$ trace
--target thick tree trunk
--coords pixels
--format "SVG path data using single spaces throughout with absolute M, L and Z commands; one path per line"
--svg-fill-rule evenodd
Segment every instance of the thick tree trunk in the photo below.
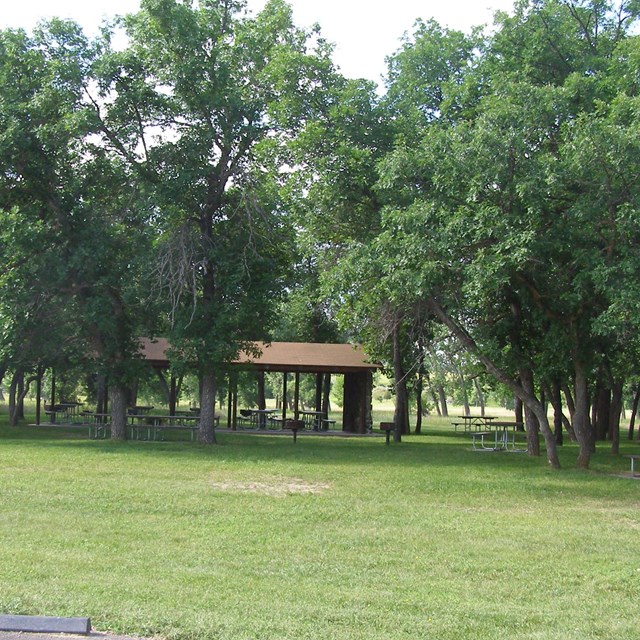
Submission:
M 215 411 L 216 389 L 216 377 L 214 373 L 208 372 L 202 375 L 200 406 L 200 418 L 198 436 L 199 442 L 206 444 L 216 444 L 215 429 Z
M 127 403 L 129 395 L 129 390 L 123 384 L 111 384 L 109 388 L 110 413 L 111 421 L 111 439 L 119 441 L 123 441 L 127 439 Z
M 539 436 L 540 431 L 539 426 L 539 422 L 534 411 L 525 402 L 524 407 L 524 412 L 527 440 L 527 449 L 530 456 L 541 456 Z M 520 383 L 526 392 L 531 396 L 535 396 L 535 390 L 533 373 L 530 367 L 521 367 L 519 377 Z M 544 403 L 541 402 L 542 406 L 544 410 Z
M 589 417 L 589 401 L 588 382 L 584 367 L 578 359 L 574 358 L 575 382 L 575 410 L 572 424 L 579 447 L 579 452 L 577 462 L 577 466 L 585 469 L 589 467 L 592 450 L 592 438 L 591 427 Z
M 480 350 L 471 336 L 447 314 L 435 298 L 431 298 L 428 302 L 434 314 L 457 338 L 468 351 L 474 354 L 490 374 L 501 382 L 523 401 L 523 403 L 531 409 L 538 419 L 541 431 L 545 440 L 548 461 L 553 468 L 559 469 L 560 465 L 554 436 L 550 428 L 544 407 L 539 401 L 503 371 L 489 358 Z
M 264 372 L 256 372 L 257 384 L 257 399 L 258 409 L 262 410 L 266 409 L 265 381 L 265 376 Z M 214 404 L 215 407 L 215 401 Z
M 401 442 L 401 436 L 408 433 L 409 427 L 408 397 L 405 372 L 402 363 L 402 356 L 399 321 L 394 325 L 393 334 L 393 355 L 394 377 L 396 396 L 394 419 L 394 441 Z

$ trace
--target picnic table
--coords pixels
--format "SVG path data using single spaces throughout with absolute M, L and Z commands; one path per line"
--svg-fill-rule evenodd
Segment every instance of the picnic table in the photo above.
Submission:
M 277 409 L 248 409 L 251 419 L 251 423 L 259 429 L 263 429 L 263 430 L 267 428 L 267 422 L 277 411 Z
M 306 411 L 300 411 L 300 415 L 303 415 L 303 420 L 305 424 L 305 428 L 312 429 L 317 431 L 321 429 L 322 424 L 322 420 L 324 416 L 324 412 L 318 411 L 304 410 Z
M 131 439 L 138 440 L 158 440 L 162 439 L 163 430 L 180 430 L 189 431 L 193 442 L 199 427 L 199 421 L 200 417 L 196 415 L 161 415 L 139 414 L 130 414 L 129 416 Z M 216 416 L 216 426 L 220 417 Z
M 455 432 L 458 426 L 463 426 L 464 432 L 476 430 L 475 431 L 485 430 L 488 426 L 490 429 L 491 422 L 497 418 L 494 416 L 463 415 L 465 416 L 457 416 L 456 421 L 452 422 Z
M 45 415 L 48 416 L 52 423 L 59 422 L 74 422 L 77 418 L 79 409 L 82 405 L 82 403 L 74 401 L 60 401 L 62 402 L 52 405 L 45 405 L 44 408 Z
M 522 448 L 517 446 L 515 438 L 516 432 L 522 426 L 522 422 L 505 421 L 493 420 L 489 425 L 489 430 L 471 432 L 473 450 L 496 451 L 504 451 L 508 450 L 516 452 L 526 451 L 526 448 Z

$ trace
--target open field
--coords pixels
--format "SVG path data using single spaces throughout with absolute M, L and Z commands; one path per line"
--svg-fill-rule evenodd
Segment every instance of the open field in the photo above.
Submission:
M 588 473 L 571 468 L 577 452 L 571 444 L 562 448 L 563 471 L 551 471 L 543 460 L 521 454 L 472 452 L 468 434 L 454 433 L 447 420 L 428 419 L 424 435 L 405 437 L 402 444 L 386 447 L 383 438 L 353 439 L 306 437 L 294 445 L 290 437 L 248 434 L 219 434 L 220 446 L 206 448 L 190 443 L 92 441 L 62 429 L 0 428 L 0 611 L 4 613 L 91 617 L 94 629 L 186 640 L 317 639 L 601 639 L 640 638 L 640 562 L 637 551 L 640 528 L 640 481 L 628 478 L 628 458 L 613 458 L 603 444 Z M 623 453 L 640 453 L 640 448 L 623 440 Z

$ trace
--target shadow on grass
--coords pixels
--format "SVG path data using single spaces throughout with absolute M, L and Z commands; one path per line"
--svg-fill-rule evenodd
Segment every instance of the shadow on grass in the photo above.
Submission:
M 435 429 L 420 435 L 404 436 L 401 443 L 391 442 L 387 447 L 384 437 L 352 438 L 306 435 L 299 437 L 295 445 L 291 435 L 270 435 L 247 432 L 217 432 L 217 445 L 202 445 L 196 442 L 172 441 L 156 442 L 134 441 L 88 440 L 86 431 L 77 427 L 36 427 L 23 425 L 15 428 L 4 426 L 0 427 L 0 441 L 6 446 L 13 444 L 62 449 L 85 450 L 110 455 L 152 458 L 176 457 L 192 460 L 222 460 L 243 463 L 286 463 L 298 465 L 369 466 L 403 468 L 409 471 L 459 467 L 462 473 L 473 476 L 506 472 L 510 475 L 521 471 L 527 474 L 558 474 L 548 468 L 544 450 L 541 457 L 531 457 L 522 452 L 473 451 L 469 434 L 456 433 L 445 429 Z M 594 456 L 591 472 L 574 469 L 578 451 L 574 444 L 567 444 L 559 449 L 563 468 L 560 474 L 567 476 L 566 470 L 583 480 L 607 474 L 622 474 L 627 470 L 628 462 L 624 455 L 613 457 L 603 448 Z M 636 443 L 623 447 L 623 453 L 639 453 Z

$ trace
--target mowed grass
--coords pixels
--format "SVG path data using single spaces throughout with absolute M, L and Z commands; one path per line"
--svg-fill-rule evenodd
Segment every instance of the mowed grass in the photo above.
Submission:
M 548 470 L 545 459 L 532 459 L 523 454 L 472 452 L 468 435 L 454 433 L 444 420 L 437 428 L 431 420 L 422 436 L 405 437 L 402 443 L 385 446 L 384 438 L 351 439 L 304 436 L 294 446 L 292 438 L 251 434 L 219 434 L 219 446 L 205 447 L 196 444 L 90 441 L 85 434 L 25 427 L 0 429 L 0 613 L 91 617 L 94 629 L 173 639 L 461 639 L 614 639 L 639 637 L 640 591 L 640 481 L 628 478 L 629 459 L 612 457 L 603 444 L 588 472 L 572 469 L 577 450 L 571 445 L 562 448 L 563 471 Z M 640 451 L 624 441 L 625 453 Z

